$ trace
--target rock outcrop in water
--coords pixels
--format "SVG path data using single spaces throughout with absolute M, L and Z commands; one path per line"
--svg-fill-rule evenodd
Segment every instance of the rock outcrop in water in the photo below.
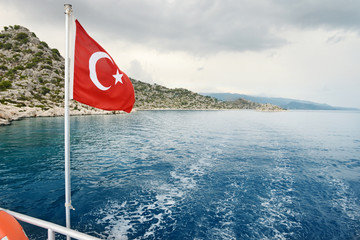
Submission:
M 0 34 L 0 125 L 8 124 L 12 121 L 27 117 L 50 116 L 59 116 L 63 115 L 64 100 L 64 59 L 57 49 L 50 48 L 47 43 L 37 38 L 35 33 L 31 32 L 26 28 L 18 25 L 5 27 Z M 198 94 L 185 89 L 171 89 L 155 84 L 150 84 L 132 79 L 136 97 L 135 110 L 156 109 L 255 109 L 263 108 L 274 109 L 277 107 L 267 108 L 267 106 L 240 99 L 236 101 L 228 102 L 218 100 L 214 98 Z M 97 109 L 78 103 L 74 101 L 70 101 L 71 115 L 99 114 L 110 114 L 115 112 L 104 111 Z

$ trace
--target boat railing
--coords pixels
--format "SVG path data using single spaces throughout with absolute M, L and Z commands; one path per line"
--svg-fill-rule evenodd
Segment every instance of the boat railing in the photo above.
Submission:
M 82 240 L 100 240 L 100 239 L 80 232 L 61 226 L 50 222 L 39 219 L 32 217 L 19 213 L 5 209 L 1 208 L 0 207 L 0 211 L 4 211 L 16 218 L 18 220 L 43 228 L 48 230 L 48 240 L 55 240 L 55 233 L 58 233 L 67 236 L 68 238 L 72 238 Z

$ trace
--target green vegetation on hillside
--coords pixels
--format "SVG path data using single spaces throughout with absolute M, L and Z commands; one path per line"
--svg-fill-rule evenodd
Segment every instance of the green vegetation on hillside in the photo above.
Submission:
M 170 89 L 157 84 L 150 84 L 139 81 L 132 79 L 132 82 L 134 86 L 136 98 L 135 107 L 137 109 L 221 109 L 226 108 L 226 104 L 222 102 L 210 97 L 206 97 L 201 95 L 182 88 Z
M 63 92 L 64 60 L 57 49 L 50 49 L 47 43 L 40 41 L 36 36 L 27 29 L 18 25 L 5 27 L 0 34 L 0 94 L 1 104 L 8 104 L 16 106 L 26 106 L 30 107 L 39 106 L 44 106 L 48 108 L 63 105 Z M 39 82 L 38 79 L 44 79 Z

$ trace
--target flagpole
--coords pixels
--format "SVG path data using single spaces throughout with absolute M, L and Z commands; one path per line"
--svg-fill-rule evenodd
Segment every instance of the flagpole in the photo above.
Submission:
M 70 229 L 71 228 L 70 215 L 70 209 L 73 209 L 71 202 L 71 192 L 70 169 L 70 125 L 69 102 L 69 67 L 70 63 L 69 56 L 69 45 L 70 41 L 69 26 L 69 19 L 72 12 L 72 4 L 64 4 L 65 12 L 66 16 L 65 21 L 65 27 L 66 31 L 65 36 L 65 79 L 64 78 L 65 84 L 65 100 L 64 119 L 64 123 L 65 133 L 64 131 L 65 139 L 64 138 L 65 146 L 65 197 L 66 219 L 66 227 Z M 68 235 L 67 238 L 69 240 L 70 238 Z

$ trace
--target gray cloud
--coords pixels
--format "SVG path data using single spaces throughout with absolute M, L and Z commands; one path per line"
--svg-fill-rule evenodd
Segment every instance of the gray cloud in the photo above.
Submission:
M 284 20 L 288 20 L 290 24 L 306 28 L 316 28 L 321 27 L 330 28 L 351 29 L 359 31 L 360 27 L 360 17 L 358 13 L 360 6 L 360 2 L 355 0 L 343 0 L 345 1 L 337 0 L 333 1 L 323 0 L 316 0 L 292 1 L 282 0 L 280 4 L 285 8 L 286 16 L 284 16 Z
M 360 7 L 360 1 L 354 0 L 335 0 L 331 1 L 321 0 L 314 1 L 262 0 L 253 1 L 239 0 L 197 0 L 187 1 L 155 0 L 151 1 L 139 0 L 125 1 L 105 0 L 101 1 L 87 0 L 73 0 L 72 2 L 75 14 L 87 30 L 95 29 L 109 37 L 141 44 L 162 51 L 184 51 L 196 54 L 210 54 L 222 51 L 260 51 L 280 47 L 289 43 L 275 34 L 276 30 L 290 28 L 319 28 L 346 29 L 360 31 L 360 16 L 357 11 Z M 20 9 L 25 19 L 41 22 L 63 28 L 63 4 L 57 1 L 23 0 L 2 0 L 4 4 Z
M 136 0 L 137 1 L 121 2 L 115 3 L 108 1 L 104 2 L 103 9 L 112 9 L 112 13 L 99 11 L 101 19 L 110 22 L 117 26 L 117 31 L 122 37 L 129 41 L 142 43 L 160 50 L 174 50 L 187 51 L 201 54 L 222 51 L 244 51 L 249 50 L 254 51 L 277 47 L 287 43 L 286 41 L 275 36 L 270 33 L 272 27 L 266 18 L 269 14 L 265 11 L 264 6 L 255 6 L 248 4 L 243 6 L 237 1 L 174 1 L 172 4 L 167 1 L 152 1 L 150 5 L 149 2 Z M 85 19 L 94 22 L 91 18 L 92 15 L 85 15 Z M 253 11 L 258 8 L 260 12 L 261 17 L 256 16 L 259 15 Z M 99 22 L 98 28 L 102 27 Z
M 334 35 L 330 37 L 329 37 L 326 42 L 330 44 L 335 44 L 345 40 L 345 37 L 340 35 Z
M 134 60 L 130 62 L 130 67 L 131 68 L 127 69 L 127 73 L 132 77 L 138 80 L 139 80 L 152 84 L 154 83 L 152 76 L 145 70 L 139 61 L 135 60 Z

